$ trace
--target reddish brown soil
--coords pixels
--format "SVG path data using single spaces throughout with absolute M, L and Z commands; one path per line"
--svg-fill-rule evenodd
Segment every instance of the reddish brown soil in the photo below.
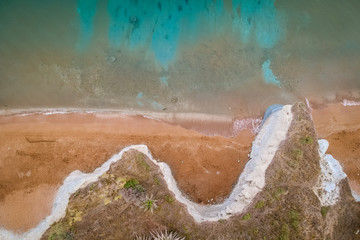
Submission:
M 241 132 L 236 138 L 208 137 L 193 131 L 170 125 L 154 120 L 137 117 L 123 116 L 115 114 L 78 114 L 11 116 L 0 116 L 0 226 L 10 229 L 24 231 L 35 226 L 50 213 L 53 198 L 57 188 L 71 172 L 78 169 L 85 172 L 90 172 L 103 163 L 112 155 L 128 145 L 137 144 L 146 144 L 155 158 L 168 163 L 181 190 L 194 200 L 201 203 L 207 203 L 212 197 L 216 201 L 220 201 L 228 195 L 247 161 L 249 150 L 254 137 L 248 130 Z
M 359 130 L 348 132 L 350 131 L 343 131 L 335 133 L 330 135 L 326 138 L 329 142 L 330 146 L 328 152 L 328 153 L 333 155 L 336 159 L 340 160 L 348 177 L 350 187 L 360 196 L 360 128 Z
M 346 107 L 340 104 L 331 104 L 321 109 L 313 110 L 312 115 L 316 130 L 319 137 L 327 139 L 329 142 L 329 148 L 327 153 L 332 154 L 342 165 L 348 177 L 350 186 L 356 193 L 360 195 L 360 106 L 348 106 Z
M 52 204 L 57 188 L 55 185 L 42 184 L 33 188 L 22 189 L 15 191 L 7 195 L 4 201 L 0 203 L 0 221 L 1 225 L 7 228 L 21 231 L 25 231 L 32 227 L 36 226 L 40 221 L 50 213 Z

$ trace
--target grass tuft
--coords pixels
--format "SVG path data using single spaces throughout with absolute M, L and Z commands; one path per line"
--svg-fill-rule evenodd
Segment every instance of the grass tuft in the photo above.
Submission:
M 140 153 L 136 156 L 136 161 L 144 170 L 149 171 L 150 171 L 151 167 L 150 169 L 150 166 L 146 163 L 144 154 Z
M 159 177 L 155 175 L 153 178 L 154 183 L 159 186 L 161 185 L 161 183 Z
M 165 201 L 169 203 L 173 203 L 175 200 L 175 199 L 168 195 L 165 195 L 164 200 L 165 198 Z
M 276 190 L 272 193 L 272 197 L 277 200 L 279 200 L 281 197 L 285 192 L 285 190 L 283 188 L 280 187 L 276 188 Z

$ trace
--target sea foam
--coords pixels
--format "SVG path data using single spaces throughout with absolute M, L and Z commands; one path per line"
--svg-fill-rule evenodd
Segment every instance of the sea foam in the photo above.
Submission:
M 360 102 L 358 102 L 350 100 L 345 99 L 341 102 L 343 106 L 360 106 Z

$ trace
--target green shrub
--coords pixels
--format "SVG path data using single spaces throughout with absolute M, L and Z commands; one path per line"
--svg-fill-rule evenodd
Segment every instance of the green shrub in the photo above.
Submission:
M 260 209 L 264 208 L 265 206 L 265 201 L 261 200 L 259 201 L 255 204 L 255 208 Z
M 250 213 L 245 214 L 242 218 L 242 220 L 247 220 L 251 219 L 251 217 Z
M 293 153 L 293 157 L 297 160 L 302 160 L 303 158 L 303 156 L 304 152 L 300 149 L 295 149 L 291 152 Z
M 144 190 L 143 188 L 136 179 L 131 179 L 129 180 L 124 184 L 124 188 L 128 189 L 130 188 L 143 192 Z
M 167 194 L 164 198 L 166 202 L 171 203 L 172 203 L 176 200 L 175 199 L 168 195 Z
M 281 228 L 281 232 L 279 238 L 279 240 L 289 240 L 290 230 L 288 225 L 287 224 L 283 224 Z
M 276 190 L 272 193 L 272 197 L 277 200 L 278 200 L 280 199 L 282 195 L 285 191 L 283 188 L 280 187 L 276 188 Z
M 299 229 L 299 215 L 297 211 L 293 210 L 291 210 L 289 214 L 291 219 L 291 225 L 294 229 L 294 230 L 298 231 Z
M 146 162 L 145 160 L 145 156 L 144 155 L 140 153 L 140 154 L 137 155 L 136 158 L 137 163 L 144 169 L 147 171 L 150 171 L 151 168 L 150 167 Z
M 51 226 L 48 237 L 48 240 L 73 240 L 73 234 L 69 228 L 69 226 L 65 225 L 62 223 L 57 223 L 52 226 Z
M 326 216 L 329 209 L 329 207 L 323 206 L 321 208 L 321 213 L 324 218 Z
M 304 138 L 303 136 L 300 140 L 301 143 L 304 144 L 313 144 L 314 142 L 314 141 L 313 137 L 309 136 L 305 136 Z
M 158 176 L 154 176 L 153 179 L 155 184 L 159 186 L 161 185 L 160 178 L 159 180 Z

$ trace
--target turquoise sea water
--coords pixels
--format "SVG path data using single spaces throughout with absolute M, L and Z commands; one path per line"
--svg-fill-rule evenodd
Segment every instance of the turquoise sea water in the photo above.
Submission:
M 360 98 L 360 2 L 356 0 L 340 1 L 336 0 L 197 0 L 154 1 L 146 0 L 1 0 L 0 5 L 0 108 L 55 107 L 130 108 L 137 110 L 176 112 L 197 112 L 238 116 L 252 116 L 261 114 L 270 104 L 284 104 L 308 98 L 319 103 L 325 100 L 334 100 L 338 97 Z

